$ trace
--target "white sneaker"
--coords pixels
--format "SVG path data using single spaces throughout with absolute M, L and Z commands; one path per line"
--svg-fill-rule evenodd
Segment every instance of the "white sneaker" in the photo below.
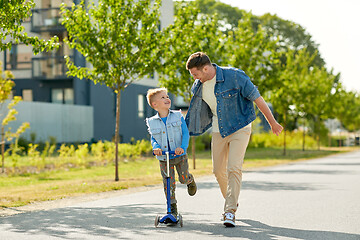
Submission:
M 224 223 L 223 224 L 227 227 L 235 227 L 235 215 L 229 212 L 228 212 L 224 214 L 223 213 L 223 217 Z

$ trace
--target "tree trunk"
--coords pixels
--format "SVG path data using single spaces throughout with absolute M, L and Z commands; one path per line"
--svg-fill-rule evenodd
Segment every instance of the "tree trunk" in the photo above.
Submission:
M 305 122 L 304 120 L 303 131 L 303 149 L 301 150 L 305 151 L 305 143 L 306 137 L 305 126 Z
M 193 165 L 193 169 L 196 169 L 196 162 L 195 149 L 196 145 L 195 147 L 195 136 L 193 136 L 191 137 L 192 141 L 192 151 Z
M 116 116 L 115 133 L 115 181 L 119 181 L 118 164 L 118 153 L 119 135 L 119 131 L 120 113 L 120 103 L 121 91 L 119 88 L 118 91 L 116 98 Z
M 284 115 L 284 145 L 283 154 L 285 157 L 286 153 L 286 112 Z
M 5 160 L 4 156 L 5 150 L 5 138 L 4 127 L 2 127 L 1 130 L 1 147 L 2 163 L 2 173 L 5 173 Z
M 318 150 L 320 150 L 320 125 L 316 127 L 317 131 L 317 140 Z M 316 125 L 318 125 L 317 122 Z

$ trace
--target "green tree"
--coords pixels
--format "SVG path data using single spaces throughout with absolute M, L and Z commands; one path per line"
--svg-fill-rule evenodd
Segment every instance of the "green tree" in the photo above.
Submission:
M 229 30 L 233 30 L 238 27 L 239 20 L 242 19 L 243 15 L 246 14 L 245 10 L 242 10 L 236 7 L 232 7 L 231 5 L 215 0 L 195 0 L 194 5 L 199 9 L 202 14 L 205 14 L 210 16 L 216 14 L 219 16 L 219 22 L 221 29 L 221 30 L 225 32 Z
M 227 63 L 232 66 L 239 68 L 245 71 L 262 93 L 269 91 L 274 88 L 276 88 L 276 82 L 278 81 L 276 74 L 278 59 L 278 53 L 275 51 L 277 42 L 276 40 L 270 38 L 259 24 L 255 30 L 252 24 L 252 14 L 244 12 L 242 17 L 237 26 L 233 31 L 229 31 L 225 47 L 225 51 L 227 54 Z
M 270 99 L 276 110 L 281 116 L 282 121 L 284 129 L 284 155 L 286 155 L 286 133 L 288 129 L 287 123 L 290 117 L 293 117 L 298 114 L 299 110 L 295 108 L 299 101 L 303 102 L 302 98 L 306 98 L 301 94 L 307 94 L 303 91 L 309 86 L 304 85 L 303 80 L 307 75 L 312 61 L 314 57 L 309 55 L 306 51 L 306 48 L 297 52 L 293 50 L 294 51 L 289 51 L 285 54 L 286 58 L 286 63 L 279 62 L 280 68 L 279 66 L 277 89 L 271 92 Z
M 360 114 L 359 116 L 360 108 L 360 96 L 358 92 L 353 91 L 349 91 L 349 92 L 344 89 L 340 89 L 339 94 L 338 103 L 335 110 L 336 112 L 336 117 L 340 120 L 342 124 L 348 131 L 352 132 L 360 129 Z
M 16 120 L 16 114 L 18 114 L 17 110 L 13 107 L 21 101 L 21 98 L 17 96 L 13 97 L 10 102 L 6 101 L 11 99 L 11 91 L 15 84 L 12 80 L 13 76 L 11 72 L 7 71 L 3 72 L 2 70 L 1 61 L 0 63 L 0 119 L 2 119 L 1 124 L 1 142 L 2 168 L 2 173 L 6 172 L 5 171 L 5 159 L 4 155 L 5 151 L 5 143 L 10 141 L 15 138 L 16 144 L 20 135 L 31 125 L 27 122 L 23 123 L 14 133 L 10 127 L 6 128 L 9 123 Z
M 313 121 L 314 125 L 314 132 L 317 136 L 318 144 L 318 148 L 320 148 L 320 138 L 322 130 L 324 124 L 324 120 L 335 117 L 336 106 L 338 105 L 336 101 L 338 92 L 340 86 L 338 80 L 339 76 L 333 75 L 331 71 L 330 74 L 325 68 L 313 67 L 309 75 L 309 85 L 308 87 L 313 89 L 313 94 L 308 94 L 307 100 L 312 104 L 307 104 L 307 109 L 306 111 L 309 117 Z
M 307 33 L 305 28 L 300 25 L 289 20 L 285 20 L 275 15 L 265 14 L 261 16 L 260 15 L 259 20 L 265 31 L 271 36 L 279 40 L 278 45 L 278 49 L 281 51 L 286 51 L 289 49 L 293 50 L 298 51 L 305 48 L 309 55 L 315 55 L 311 64 L 320 67 L 324 67 L 325 63 L 320 54 L 318 49 L 319 45 L 312 40 L 312 36 L 308 33 Z
M 219 29 L 219 22 L 216 16 L 199 15 L 200 11 L 190 3 L 186 2 L 178 2 L 177 5 L 174 18 L 174 23 L 164 30 L 164 44 L 165 48 L 162 57 L 162 64 L 159 68 L 160 78 L 159 77 L 160 84 L 168 89 L 173 94 L 182 96 L 186 102 L 190 103 L 191 95 L 191 89 L 194 80 L 186 69 L 186 61 L 191 54 L 198 51 L 206 52 L 216 63 L 221 64 L 223 59 L 224 53 L 225 35 Z M 192 137 L 192 145 L 193 167 L 196 168 L 195 159 L 195 137 Z
M 61 10 L 63 16 L 62 21 L 68 32 L 69 38 L 65 40 L 68 45 L 81 53 L 92 66 L 91 68 L 85 67 L 78 67 L 66 56 L 66 62 L 69 70 L 68 75 L 77 77 L 81 79 L 88 79 L 92 81 L 96 84 L 104 84 L 113 90 L 116 95 L 115 158 L 115 181 L 119 181 L 118 170 L 118 152 L 119 134 L 120 102 L 121 92 L 134 81 L 139 79 L 144 76 L 152 73 L 159 60 L 159 30 L 160 0 L 153 1 L 141 0 L 99 0 L 98 5 L 91 3 L 85 7 L 84 1 L 77 5 L 73 4 L 70 11 L 63 3 Z
M 59 45 L 58 41 L 58 37 L 54 36 L 49 40 L 44 40 L 37 37 L 28 36 L 23 27 L 22 24 L 23 21 L 31 17 L 31 9 L 35 7 L 35 3 L 31 0 L 27 1 L 19 0 L 14 1 L 1 1 L 0 4 L 1 11 L 0 12 L 0 50 L 10 49 L 13 44 L 23 43 L 27 45 L 33 45 L 33 52 L 36 54 L 42 51 L 48 51 L 58 47 Z

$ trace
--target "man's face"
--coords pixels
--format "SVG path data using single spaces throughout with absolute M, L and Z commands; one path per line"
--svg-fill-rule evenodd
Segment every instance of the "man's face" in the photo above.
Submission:
M 203 67 L 199 69 L 195 67 L 190 69 L 189 70 L 190 74 L 194 77 L 195 80 L 198 79 L 203 83 L 208 80 L 209 80 L 207 75 L 208 75 L 206 71 L 206 66 Z
M 158 110 L 169 109 L 171 106 L 171 101 L 169 97 L 165 91 L 161 91 L 163 92 L 160 92 L 154 96 L 154 100 L 153 100 L 152 104 L 154 108 L 154 109 Z

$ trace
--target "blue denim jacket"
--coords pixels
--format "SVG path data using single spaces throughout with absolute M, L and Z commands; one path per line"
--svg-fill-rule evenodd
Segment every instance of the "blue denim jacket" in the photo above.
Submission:
M 183 133 L 182 126 L 182 119 L 181 121 L 182 116 L 181 111 L 170 110 L 166 120 L 166 125 L 160 117 L 158 113 L 154 116 L 146 119 L 146 123 L 148 127 L 148 130 L 152 138 L 154 138 L 156 142 L 155 141 L 153 145 L 153 149 L 159 147 L 164 151 L 174 150 L 179 147 L 181 147 L 185 150 L 184 155 L 186 154 L 186 150 L 188 146 L 188 137 L 187 139 L 187 143 L 183 143 L 183 134 L 188 134 L 187 129 L 185 133 Z M 164 156 L 156 156 L 158 160 L 164 161 L 167 158 Z
M 214 92 L 217 102 L 217 113 L 220 133 L 223 138 L 233 133 L 254 121 L 256 117 L 253 101 L 261 95 L 250 79 L 242 70 L 230 67 L 220 67 L 215 64 L 213 64 L 216 68 L 216 82 Z M 212 113 L 208 105 L 202 98 L 202 83 L 197 79 L 194 83 L 191 90 L 193 94 L 185 120 L 188 126 L 190 135 L 198 136 L 202 134 L 212 126 Z

